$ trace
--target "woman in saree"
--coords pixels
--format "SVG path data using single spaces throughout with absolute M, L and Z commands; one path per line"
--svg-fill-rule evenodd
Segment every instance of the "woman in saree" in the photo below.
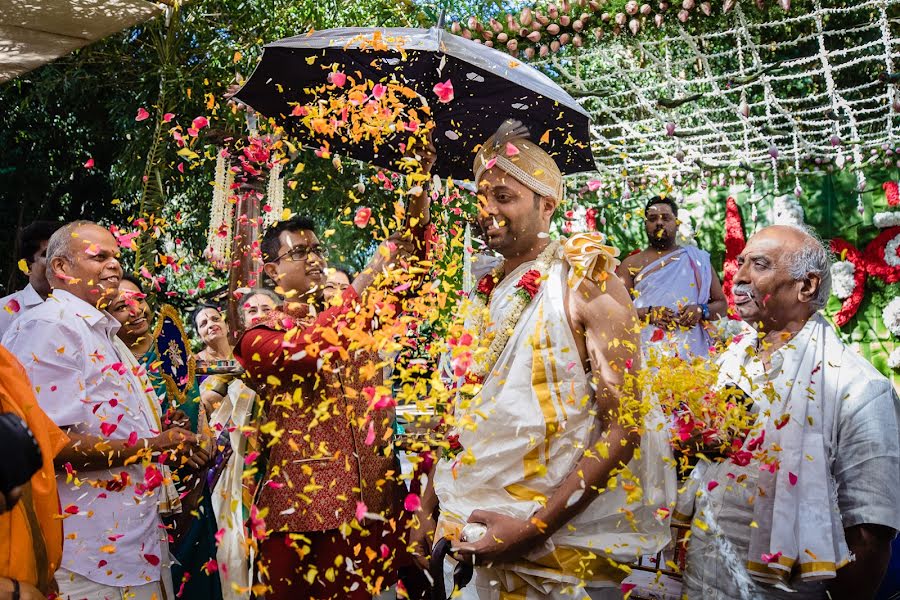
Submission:
M 223 597 L 220 578 L 215 568 L 216 551 L 215 538 L 217 527 L 211 500 L 211 489 L 215 482 L 216 473 L 207 467 L 198 472 L 182 467 L 176 469 L 181 506 L 181 512 L 174 512 L 167 520 L 173 542 L 170 548 L 177 562 L 172 567 L 173 581 L 178 598 L 219 600 Z M 149 381 L 160 401 L 164 428 L 168 423 L 177 424 L 199 434 L 204 434 L 210 447 L 215 443 L 215 438 L 210 435 L 207 417 L 196 381 L 187 387 L 183 400 L 179 402 L 176 394 L 169 393 L 160 369 L 161 363 L 155 337 L 151 329 L 152 314 L 142 287 L 136 279 L 126 275 L 121 282 L 117 298 L 110 304 L 109 311 L 122 325 L 116 336 L 131 352 L 135 360 L 143 366 Z

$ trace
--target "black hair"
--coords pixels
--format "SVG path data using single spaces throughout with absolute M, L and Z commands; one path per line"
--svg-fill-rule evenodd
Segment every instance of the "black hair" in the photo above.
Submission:
M 336 272 L 340 272 L 346 275 L 349 281 L 353 282 L 357 274 L 351 268 L 339 265 L 328 265 Z
M 315 223 L 310 219 L 305 217 L 295 216 L 290 219 L 283 221 L 276 222 L 267 229 L 264 234 L 260 246 L 263 262 L 267 263 L 271 262 L 278 257 L 280 246 L 280 236 L 283 231 L 291 232 L 310 231 L 315 232 Z
M 24 259 L 29 266 L 32 264 L 34 255 L 38 252 L 42 241 L 48 241 L 53 234 L 66 223 L 53 221 L 39 220 L 31 223 L 19 231 L 18 242 L 18 253 L 17 260 Z
M 139 292 L 146 295 L 144 287 L 139 278 L 129 273 L 124 273 L 121 280 L 130 282 L 138 288 Z
M 211 303 L 206 302 L 199 305 L 192 311 L 191 316 L 191 322 L 194 329 L 199 335 L 199 331 L 197 331 L 197 325 L 196 320 L 202 311 L 208 309 L 214 309 L 222 315 L 223 311 L 218 305 Z
M 678 212 L 678 206 L 674 200 L 669 197 L 655 196 L 648 200 L 645 206 L 645 213 L 651 206 L 661 204 L 665 204 L 669 206 L 672 210 L 673 214 L 677 216 Z

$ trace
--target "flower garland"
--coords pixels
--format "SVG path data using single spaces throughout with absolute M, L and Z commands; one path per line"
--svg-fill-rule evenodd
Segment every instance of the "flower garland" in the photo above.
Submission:
M 897 346 L 889 355 L 887 361 L 888 367 L 895 370 L 900 369 L 900 346 Z
M 887 283 L 895 283 L 900 281 L 900 241 L 900 227 L 894 227 L 883 230 L 865 249 L 865 265 L 868 274 L 882 279 Z
M 834 316 L 834 322 L 839 327 L 845 326 L 857 312 L 863 300 L 867 266 L 863 255 L 855 246 L 840 238 L 834 238 L 830 244 L 832 252 L 840 257 L 842 262 L 850 262 L 853 266 L 853 279 L 852 290 L 848 296 L 844 298 L 840 309 Z
M 900 212 L 879 212 L 874 215 L 873 219 L 873 223 L 876 227 L 881 229 L 900 226 Z
M 844 260 L 836 262 L 831 266 L 832 288 L 833 294 L 840 299 L 844 300 L 852 295 L 856 288 L 855 277 L 856 266 L 850 261 Z
M 895 206 L 900 205 L 900 189 L 898 189 L 898 182 L 894 181 L 888 181 L 883 183 L 882 187 L 885 193 L 886 200 L 889 206 Z
M 728 196 L 726 204 L 725 235 L 725 245 L 726 253 L 724 265 L 723 290 L 729 305 L 729 313 L 735 313 L 734 297 L 732 292 L 734 276 L 738 270 L 737 263 L 737 257 L 743 250 L 746 244 L 746 240 L 740 210 L 734 197 Z
M 281 219 L 284 208 L 284 181 L 281 177 L 282 167 L 282 162 L 277 162 L 270 168 L 266 197 L 266 203 L 264 219 L 264 226 L 267 228 Z
M 893 335 L 900 336 L 900 297 L 895 298 L 883 309 L 882 316 L 885 326 Z
M 207 254 L 210 260 L 219 268 L 224 268 L 229 258 L 234 205 L 231 199 L 231 190 L 234 184 L 235 174 L 229 167 L 230 156 L 226 149 L 222 149 L 217 152 L 213 193 L 207 241 Z
M 559 241 L 553 241 L 542 251 L 535 261 L 534 267 L 525 272 L 516 284 L 512 304 L 503 320 L 495 327 L 495 331 L 485 356 L 475 360 L 469 369 L 470 374 L 481 380 L 490 372 L 509 340 L 525 308 L 531 303 L 548 271 L 551 259 L 558 253 L 560 246 Z M 475 332 L 485 331 L 484 315 L 488 308 L 491 295 L 503 272 L 502 262 L 495 270 L 482 278 L 476 288 L 472 301 L 474 316 L 471 330 Z

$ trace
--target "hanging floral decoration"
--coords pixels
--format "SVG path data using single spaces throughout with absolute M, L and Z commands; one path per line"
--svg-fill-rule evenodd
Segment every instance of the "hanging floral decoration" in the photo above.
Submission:
M 725 236 L 725 254 L 723 288 L 731 314 L 735 311 L 734 298 L 732 291 L 734 276 L 738 269 L 737 264 L 737 257 L 743 250 L 746 244 L 746 240 L 740 210 L 734 197 L 728 197 L 726 205 Z
M 892 211 L 890 212 L 880 212 L 875 214 L 873 218 L 873 223 L 877 228 L 882 229 L 900 226 L 900 211 Z
M 866 248 L 864 257 L 867 274 L 878 277 L 888 283 L 895 283 L 900 281 L 900 227 L 891 227 L 881 232 Z
M 834 238 L 830 244 L 832 252 L 840 257 L 841 261 L 851 263 L 854 267 L 852 289 L 848 296 L 844 298 L 840 309 L 834 316 L 834 322 L 839 327 L 845 326 L 857 312 L 863 300 L 867 269 L 864 255 L 853 245 L 842 238 Z
M 900 369 L 900 346 L 897 346 L 889 355 L 887 361 L 888 367 L 895 370 Z
M 844 300 L 852 295 L 856 287 L 855 277 L 856 267 L 851 261 L 842 260 L 833 263 L 830 270 L 832 279 L 832 293 L 839 299 Z
M 900 337 L 900 297 L 895 297 L 883 310 L 882 317 L 885 327 L 895 336 Z
M 883 183 L 882 187 L 885 193 L 886 200 L 889 206 L 896 206 L 900 205 L 900 189 L 898 189 L 898 182 L 894 181 L 888 181 Z

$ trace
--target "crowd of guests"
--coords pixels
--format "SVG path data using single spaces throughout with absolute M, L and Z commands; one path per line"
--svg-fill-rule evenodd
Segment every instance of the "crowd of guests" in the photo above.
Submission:
M 664 418 L 651 406 L 641 428 L 620 418 L 632 373 L 653 347 L 690 359 L 710 354 L 712 323 L 726 314 L 727 302 L 707 252 L 676 243 L 677 207 L 669 198 L 650 198 L 644 211 L 648 245 L 619 263 L 616 250 L 592 233 L 551 240 L 550 220 L 562 197 L 562 176 L 549 155 L 525 136 L 497 133 L 479 151 L 473 170 L 483 201 L 479 222 L 488 249 L 500 260 L 481 270 L 466 323 L 475 336 L 494 329 L 490 345 L 474 362 L 464 341 L 452 339 L 447 384 L 458 390 L 444 424 L 450 450 L 419 457 L 409 488 L 399 477 L 393 404 L 376 396 L 388 384 L 383 356 L 357 341 L 372 331 L 384 300 L 372 301 L 387 272 L 428 258 L 428 190 L 410 198 L 408 227 L 381 244 L 360 274 L 329 269 L 312 221 L 297 217 L 271 225 L 261 239 L 262 262 L 273 289 L 247 290 L 241 297 L 241 323 L 228 323 L 220 306 L 201 303 L 188 318 L 202 346 L 195 359 L 212 366 L 240 364 L 243 375 L 214 371 L 189 383 L 183 397 L 174 396 L 159 370 L 162 352 L 153 336 L 154 310 L 141 281 L 123 273 L 117 241 L 107 229 L 89 221 L 32 224 L 21 232 L 19 246 L 28 269 L 29 285 L 0 301 L 0 409 L 23 420 L 41 454 L 40 466 L 21 484 L 0 492 L 0 598 L 284 598 L 424 597 L 460 589 L 464 598 L 622 598 L 623 565 L 668 546 L 678 487 L 692 491 L 676 505 L 692 529 L 683 592 L 691 598 L 871 598 L 879 587 L 900 522 L 900 402 L 889 381 L 843 344 L 819 312 L 830 292 L 829 254 L 811 231 L 769 226 L 752 236 L 740 257 L 734 288 L 736 309 L 747 327 L 718 358 L 721 384 L 742 388 L 758 423 L 754 433 L 733 441 L 733 459 L 698 463 L 687 482 L 676 482 Z M 773 464 L 753 453 L 762 447 L 779 455 Z M 434 160 L 430 149 L 421 158 L 426 174 Z

